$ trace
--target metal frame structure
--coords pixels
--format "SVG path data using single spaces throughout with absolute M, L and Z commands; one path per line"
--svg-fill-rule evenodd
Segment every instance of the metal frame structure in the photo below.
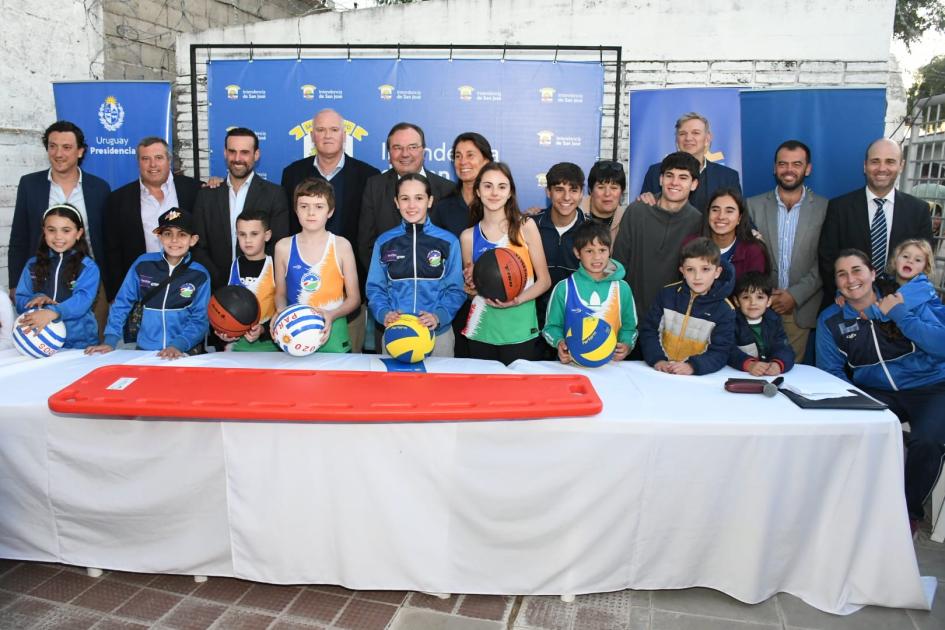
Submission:
M 410 44 L 251 44 L 190 44 L 190 76 L 194 177 L 200 179 L 200 155 L 197 65 L 198 50 L 207 49 L 208 60 L 212 50 L 249 50 L 248 59 L 252 61 L 257 50 L 274 50 L 295 51 L 299 60 L 304 50 L 339 51 L 350 60 L 352 51 L 395 51 L 397 60 L 402 58 L 402 53 L 417 51 L 443 51 L 447 59 L 452 60 L 455 52 L 478 51 L 494 51 L 502 61 L 506 60 L 506 55 L 510 50 L 516 53 L 541 52 L 553 53 L 552 61 L 557 62 L 559 53 L 597 53 L 601 64 L 614 64 L 616 69 L 616 87 L 613 110 L 613 138 L 612 159 L 618 161 L 619 115 L 620 111 L 622 48 L 618 46 L 602 46 L 494 45 Z M 613 58 L 605 61 L 605 55 Z
M 919 100 L 915 107 L 916 115 L 912 121 L 904 152 L 906 162 L 901 181 L 903 190 L 926 201 L 932 216 L 935 242 L 933 246 L 935 257 L 934 281 L 940 294 L 945 296 L 945 93 Z

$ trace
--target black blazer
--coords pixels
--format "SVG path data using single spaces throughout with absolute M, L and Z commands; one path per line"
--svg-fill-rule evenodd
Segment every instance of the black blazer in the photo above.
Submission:
M 834 263 L 838 253 L 845 248 L 857 248 L 868 256 L 872 256 L 869 217 L 865 188 L 860 188 L 829 201 L 819 241 L 819 259 L 824 291 L 823 307 L 833 302 L 836 291 L 834 276 Z M 896 190 L 894 200 L 893 218 L 887 253 L 891 255 L 897 244 L 909 238 L 927 239 L 931 244 L 933 236 L 930 211 L 927 203 L 913 196 Z
M 42 229 L 42 217 L 49 204 L 50 182 L 48 178 L 49 168 L 22 176 L 18 185 L 9 242 L 8 258 L 9 288 L 16 288 L 27 260 L 36 254 Z M 105 238 L 103 233 L 104 209 L 110 188 L 106 181 L 82 170 L 82 189 L 88 224 L 87 228 L 92 245 L 93 255 L 101 270 L 105 257 Z
M 358 234 L 356 253 L 360 263 L 365 269 L 369 268 L 374 243 L 380 234 L 400 224 L 401 218 L 394 202 L 396 183 L 399 177 L 392 168 L 369 179 L 364 191 Z M 426 176 L 430 182 L 434 204 L 455 192 L 456 184 L 428 170 Z
M 104 227 L 106 264 L 102 274 L 108 300 L 113 300 L 133 262 L 146 251 L 141 214 L 140 189 L 140 180 L 137 179 L 111 192 L 106 202 Z M 184 175 L 174 175 L 173 179 L 179 206 L 182 210 L 192 211 L 197 193 L 201 185 L 199 181 Z
M 233 257 L 234 242 L 230 221 L 229 198 L 229 187 L 225 179 L 218 188 L 202 188 L 198 194 L 194 207 L 194 229 L 199 237 L 196 247 L 199 261 L 206 265 L 211 276 L 212 289 L 227 285 Z M 288 235 L 288 210 L 284 193 L 280 187 L 255 174 L 251 180 L 244 205 L 244 210 L 260 210 L 268 213 L 272 236 L 266 248 L 267 253 L 271 255 L 275 244 L 278 240 Z
M 335 177 L 342 178 L 341 185 L 343 200 L 336 199 L 336 209 L 326 226 L 329 232 L 346 237 L 355 248 L 358 237 L 358 229 L 362 208 L 362 199 L 366 184 L 370 177 L 379 174 L 379 170 L 369 164 L 346 155 L 344 167 Z M 314 157 L 306 157 L 289 164 L 284 170 L 282 176 L 282 186 L 286 194 L 290 211 L 289 234 L 298 233 L 301 229 L 294 207 L 293 199 L 295 187 L 305 179 L 310 178 L 325 179 L 314 166 Z M 365 278 L 366 269 L 356 260 L 359 278 Z

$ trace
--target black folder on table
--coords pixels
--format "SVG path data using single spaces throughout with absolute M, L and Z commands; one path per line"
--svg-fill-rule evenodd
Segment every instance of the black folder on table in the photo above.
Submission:
M 887 405 L 852 389 L 847 390 L 854 395 L 829 398 L 823 398 L 815 400 L 807 398 L 802 395 L 788 389 L 782 388 L 778 390 L 802 409 L 839 409 L 862 410 L 879 410 L 888 409 Z

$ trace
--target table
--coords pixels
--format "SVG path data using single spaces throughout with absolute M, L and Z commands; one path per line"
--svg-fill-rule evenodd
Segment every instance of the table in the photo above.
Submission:
M 734 371 L 699 377 L 667 376 L 634 361 L 587 371 L 605 406 L 596 417 L 507 422 L 400 424 L 310 424 L 121 419 L 56 416 L 46 407 L 46 397 L 101 364 L 162 364 L 153 353 L 122 351 L 91 357 L 70 350 L 41 361 L 0 353 L 0 557 L 131 571 L 227 576 L 265 582 L 340 584 L 350 588 L 505 594 L 576 594 L 624 589 L 714 588 L 750 604 L 786 591 L 829 613 L 849 613 L 866 604 L 927 609 L 910 535 L 903 493 L 903 454 L 900 424 L 891 412 L 801 411 L 786 398 L 728 394 L 720 385 Z M 223 354 L 184 358 L 177 365 L 314 369 L 384 369 L 376 357 L 328 355 L 298 359 L 281 354 Z M 503 372 L 499 363 L 436 358 L 427 360 L 428 371 Z M 804 388 L 844 387 L 840 381 L 813 368 L 798 365 L 786 379 Z M 559 373 L 580 369 L 553 363 L 518 362 L 507 368 L 520 374 Z

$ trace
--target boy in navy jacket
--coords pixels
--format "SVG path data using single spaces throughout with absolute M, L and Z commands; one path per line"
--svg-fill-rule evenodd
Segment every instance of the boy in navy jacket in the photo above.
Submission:
M 164 288 L 151 296 L 143 306 L 141 322 L 135 341 L 138 349 L 159 351 L 158 356 L 168 359 L 176 359 L 192 351 L 202 344 L 208 329 L 207 309 L 210 296 L 210 278 L 206 268 L 192 259 L 190 250 L 197 242 L 190 213 L 174 207 L 160 216 L 158 226 L 154 231 L 160 238 L 163 252 L 145 253 L 132 264 L 111 306 L 102 345 L 87 347 L 86 354 L 110 352 L 122 341 L 126 321 L 136 302 L 146 296 L 163 281 L 170 277 Z
M 640 329 L 640 342 L 646 362 L 658 371 L 680 375 L 698 375 L 716 372 L 725 366 L 734 344 L 734 309 L 727 299 L 734 285 L 734 269 L 730 263 L 721 260 L 719 247 L 706 237 L 699 237 L 685 245 L 679 255 L 681 273 L 685 280 L 667 285 L 659 292 Z
M 735 343 L 728 362 L 731 367 L 747 372 L 754 376 L 776 376 L 788 371 L 793 367 L 795 359 L 794 352 L 788 341 L 780 316 L 770 308 L 773 288 L 769 277 L 757 271 L 751 271 L 742 275 L 736 283 L 734 295 L 738 306 L 735 321 Z

